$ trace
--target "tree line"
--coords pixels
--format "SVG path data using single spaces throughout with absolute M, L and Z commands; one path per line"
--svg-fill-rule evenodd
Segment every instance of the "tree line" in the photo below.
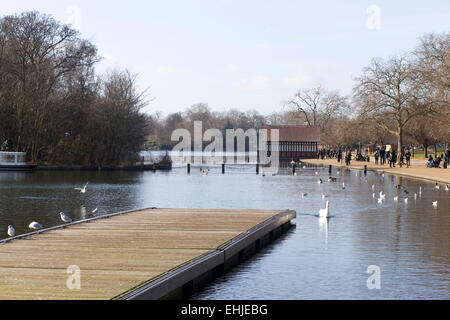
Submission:
M 100 74 L 96 73 L 95 66 L 101 59 L 95 46 L 87 40 L 81 38 L 79 32 L 47 15 L 36 12 L 26 12 L 19 14 L 5 16 L 0 19 L 0 143 L 1 151 L 24 151 L 32 162 L 57 164 L 103 166 L 134 162 L 137 152 L 141 149 L 147 135 L 148 117 L 140 110 L 145 106 L 144 93 L 137 90 L 135 82 L 136 76 L 125 70 L 115 70 Z
M 148 147 L 161 147 L 169 149 L 176 143 L 170 140 L 171 132 L 177 128 L 193 129 L 193 121 L 203 121 L 203 127 L 222 129 L 241 128 L 245 130 L 249 128 L 260 128 L 262 124 L 281 125 L 319 125 L 321 130 L 321 144 L 329 149 L 352 148 L 367 144 L 380 146 L 391 144 L 398 150 L 402 150 L 405 146 L 420 145 L 426 150 L 430 146 L 442 143 L 448 148 L 450 143 L 450 106 L 448 98 L 450 83 L 450 35 L 446 33 L 440 34 L 429 33 L 423 36 L 414 50 L 408 53 L 391 57 L 387 59 L 375 58 L 363 69 L 361 75 L 354 78 L 354 87 L 351 95 L 345 96 L 334 90 L 330 90 L 320 85 L 310 88 L 299 89 L 294 95 L 285 101 L 283 110 L 266 115 L 262 115 L 256 111 L 231 110 L 222 112 L 214 112 L 204 103 L 197 103 L 184 111 L 170 114 L 164 118 L 160 112 L 153 113 L 149 119 L 150 133 Z

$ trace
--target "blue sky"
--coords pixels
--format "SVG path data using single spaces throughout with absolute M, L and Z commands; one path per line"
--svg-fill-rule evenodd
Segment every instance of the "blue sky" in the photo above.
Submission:
M 139 87 L 149 88 L 149 94 L 153 99 L 146 109 L 149 113 L 160 109 L 165 114 L 182 110 L 197 102 L 208 103 L 213 110 L 221 111 L 231 108 L 243 110 L 255 109 L 264 114 L 281 110 L 284 102 L 300 88 L 308 88 L 320 83 L 329 89 L 338 90 L 343 94 L 349 94 L 354 83 L 352 77 L 357 76 L 373 57 L 386 57 L 411 51 L 418 43 L 419 37 L 428 32 L 450 32 L 450 1 L 303 1 L 273 0 L 248 1 L 244 0 L 114 1 L 92 0 L 88 1 L 2 0 L 0 7 L 0 16 L 34 9 L 52 15 L 57 19 L 74 26 L 97 46 L 104 59 L 98 67 L 99 71 L 114 68 L 127 68 L 138 75 Z

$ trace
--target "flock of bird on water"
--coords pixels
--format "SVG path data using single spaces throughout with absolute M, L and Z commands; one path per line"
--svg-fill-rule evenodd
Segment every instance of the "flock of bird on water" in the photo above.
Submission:
M 330 202 L 326 200 L 326 207 L 319 210 L 319 218 L 324 219 L 329 218 L 329 210 Z M 34 221 L 29 224 L 29 228 L 35 231 L 43 228 L 43 225 L 35 221 Z M 65 224 L 72 222 L 72 219 L 63 212 L 59 213 L 61 219 Z M 16 234 L 14 227 L 9 224 L 7 233 L 9 237 L 14 237 Z M 386 195 L 380 190 L 377 202 L 381 205 L 386 198 Z M 87 182 L 83 188 L 73 188 L 83 194 L 87 192 L 87 186 L 89 182 Z M 414 199 L 417 199 L 418 195 L 420 198 L 422 194 L 422 188 L 420 185 L 418 193 L 414 193 Z M 404 194 L 409 194 L 409 191 L 402 186 L 397 184 L 396 189 L 404 189 Z M 372 185 L 372 197 L 376 199 L 375 186 L 376 185 Z M 210 169 L 204 170 L 200 168 L 202 175 L 208 175 Z M 337 182 L 337 178 L 329 176 L 328 182 Z M 91 213 L 92 216 L 96 216 L 99 208 L 95 208 Z M 399 201 L 399 196 L 395 196 L 393 199 L 394 203 Z M 433 207 L 437 207 L 438 203 L 439 202 L 435 201 L 431 203 Z M 435 189 L 439 190 L 442 187 L 436 182 Z M 444 187 L 446 191 L 450 191 L 449 185 L 445 185 Z M 318 184 L 322 184 L 323 182 L 322 178 L 319 177 Z M 329 197 L 323 193 L 322 198 L 324 199 Z M 342 189 L 345 189 L 345 184 L 346 183 L 342 182 Z M 408 198 L 404 198 L 404 201 L 407 205 L 408 201 Z M 302 196 L 303 198 L 307 196 L 307 193 L 303 193 Z M 317 170 L 314 175 L 318 175 Z M 304 170 L 307 166 L 303 166 Z M 341 173 L 337 170 L 337 174 Z M 295 177 L 298 173 L 294 173 Z M 263 177 L 265 174 L 263 171 Z M 384 174 L 381 175 L 384 177 Z
M 329 217 L 329 208 L 330 202 L 326 200 L 326 207 L 319 210 L 319 218 L 325 219 Z M 386 201 L 386 195 L 381 190 L 377 199 L 378 204 L 382 204 L 385 199 Z M 418 193 L 414 193 L 414 199 L 417 199 L 417 197 L 421 197 L 422 193 L 422 188 L 420 185 Z M 396 188 L 401 189 L 403 188 L 406 195 L 410 193 L 407 189 L 400 185 L 397 185 Z M 372 195 L 373 198 L 376 198 L 375 185 L 373 184 L 371 188 L 373 192 Z M 327 182 L 336 182 L 337 178 L 333 177 L 329 177 Z M 439 202 L 435 201 L 431 203 L 433 207 L 437 208 Z M 399 202 L 399 195 L 392 198 L 394 202 Z M 441 186 L 436 182 L 435 187 L 436 190 L 440 190 Z M 448 192 L 450 188 L 448 184 L 443 187 Z M 406 205 L 408 203 L 408 199 L 406 196 L 403 201 Z M 323 181 L 320 177 L 317 183 L 322 185 Z M 324 199 L 329 197 L 323 193 L 322 198 Z M 342 182 L 342 189 L 345 189 L 345 184 L 346 183 Z M 305 197 L 308 195 L 304 192 L 301 197 Z M 318 175 L 318 172 L 316 170 L 315 175 Z M 337 174 L 341 173 L 337 170 Z M 384 177 L 384 172 L 381 176 Z M 304 165 L 303 168 L 307 168 Z
M 45 227 L 43 225 L 35 221 L 34 221 L 29 224 L 29 229 L 36 231 L 36 230 L 43 229 Z M 72 222 L 73 220 L 63 212 L 59 213 L 61 219 L 65 224 L 68 223 Z M 16 231 L 12 225 L 9 225 L 8 228 L 7 233 L 9 237 L 13 237 L 16 235 Z M 81 192 L 79 193 L 85 194 L 87 191 L 87 187 L 89 183 L 88 181 L 82 188 L 75 188 L 73 189 Z M 92 216 L 96 216 L 97 212 L 98 212 L 98 208 L 95 208 L 91 213 Z

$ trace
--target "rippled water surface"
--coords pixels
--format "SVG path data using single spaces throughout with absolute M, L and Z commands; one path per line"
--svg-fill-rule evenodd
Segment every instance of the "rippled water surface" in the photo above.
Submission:
M 170 172 L 37 172 L 33 173 L 11 172 L 0 172 L 0 238 L 5 238 L 7 226 L 13 224 L 18 234 L 29 232 L 27 226 L 32 221 L 38 221 L 46 227 L 61 224 L 58 212 L 63 211 L 75 220 L 83 219 L 97 206 L 101 214 L 146 207 L 293 209 L 297 211 L 296 225 L 275 242 L 215 281 L 192 298 L 199 299 L 450 299 L 450 192 L 435 189 L 433 183 L 387 175 L 383 176 L 370 172 L 365 176 L 360 171 L 334 170 L 332 175 L 338 178 L 336 183 L 327 182 L 329 168 L 309 168 L 297 170 L 298 176 L 281 173 L 275 176 L 255 175 L 255 166 L 227 166 L 225 175 L 221 174 L 221 166 L 212 166 L 207 176 L 202 175 L 198 167 L 193 167 L 189 176 L 184 167 L 175 168 Z M 367 289 L 367 267 L 377 265 L 380 269 L 381 289 Z M 323 221 L 317 217 L 319 209 L 324 208 L 326 200 L 330 201 L 330 219 Z M 372 185 L 375 185 L 375 194 L 383 191 L 387 198 L 381 205 L 372 196 Z M 73 189 L 84 185 L 89 180 L 88 193 L 82 194 Z M 414 193 L 418 193 L 421 185 L 423 192 L 414 199 Z M 324 181 L 323 185 L 316 183 L 320 176 Z M 432 201 L 438 201 L 438 208 L 432 206 Z M 394 202 L 393 197 L 399 195 L 399 202 Z M 405 197 L 409 198 L 408 204 L 403 201 Z M 323 200 L 322 194 L 329 196 Z M 402 189 L 394 188 L 400 184 Z

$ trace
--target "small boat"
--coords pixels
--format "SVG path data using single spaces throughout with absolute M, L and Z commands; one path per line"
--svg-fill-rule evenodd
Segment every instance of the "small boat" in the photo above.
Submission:
M 26 152 L 0 152 L 0 171 L 33 171 L 37 166 L 37 164 L 26 162 Z

